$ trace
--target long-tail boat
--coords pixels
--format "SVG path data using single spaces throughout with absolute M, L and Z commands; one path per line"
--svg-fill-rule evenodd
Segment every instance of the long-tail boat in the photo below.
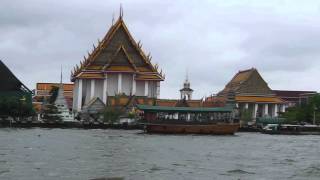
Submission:
M 157 106 L 143 105 L 137 105 L 137 107 L 142 113 L 142 121 L 144 126 L 147 133 L 153 133 L 176 134 L 204 134 L 225 135 L 229 135 L 233 134 L 237 131 L 240 126 L 234 108 L 226 106 L 227 107 L 178 107 Z

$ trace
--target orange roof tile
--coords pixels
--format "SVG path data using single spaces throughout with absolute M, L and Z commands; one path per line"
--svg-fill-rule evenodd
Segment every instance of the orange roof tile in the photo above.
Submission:
M 201 107 L 202 105 L 202 101 L 200 100 L 187 100 L 187 105 L 188 103 L 189 107 Z
M 44 90 L 49 91 L 54 87 L 52 86 L 59 87 L 60 83 L 37 83 L 36 86 L 36 90 L 39 91 Z M 73 91 L 74 84 L 71 84 L 67 83 L 69 84 L 64 83 L 63 85 L 64 91 Z
M 157 99 L 156 102 L 157 107 L 158 106 L 162 106 L 175 107 L 178 101 L 179 100 L 173 100 L 161 99 Z

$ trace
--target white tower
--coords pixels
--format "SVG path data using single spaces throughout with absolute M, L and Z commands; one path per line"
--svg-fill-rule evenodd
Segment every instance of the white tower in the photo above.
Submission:
M 190 83 L 188 79 L 188 73 L 187 71 L 186 78 L 186 79 L 184 83 L 183 82 L 183 87 L 184 88 L 180 89 L 181 99 L 191 100 L 192 99 L 192 95 L 193 91 L 190 87 Z

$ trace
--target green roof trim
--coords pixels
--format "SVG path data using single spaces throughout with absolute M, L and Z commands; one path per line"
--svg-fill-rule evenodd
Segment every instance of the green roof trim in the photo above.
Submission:
M 137 105 L 137 107 L 140 111 L 141 110 L 148 112 L 195 112 L 193 113 L 197 112 L 201 113 L 202 112 L 208 112 L 206 113 L 213 112 L 232 112 L 233 109 L 229 107 L 218 107 L 214 108 L 202 107 L 177 107 L 159 106 L 141 105 Z

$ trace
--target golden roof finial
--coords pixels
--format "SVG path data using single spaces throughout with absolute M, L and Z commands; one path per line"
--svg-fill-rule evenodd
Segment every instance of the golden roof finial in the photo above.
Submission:
M 120 3 L 120 16 L 121 20 L 123 16 L 123 12 L 122 3 Z

